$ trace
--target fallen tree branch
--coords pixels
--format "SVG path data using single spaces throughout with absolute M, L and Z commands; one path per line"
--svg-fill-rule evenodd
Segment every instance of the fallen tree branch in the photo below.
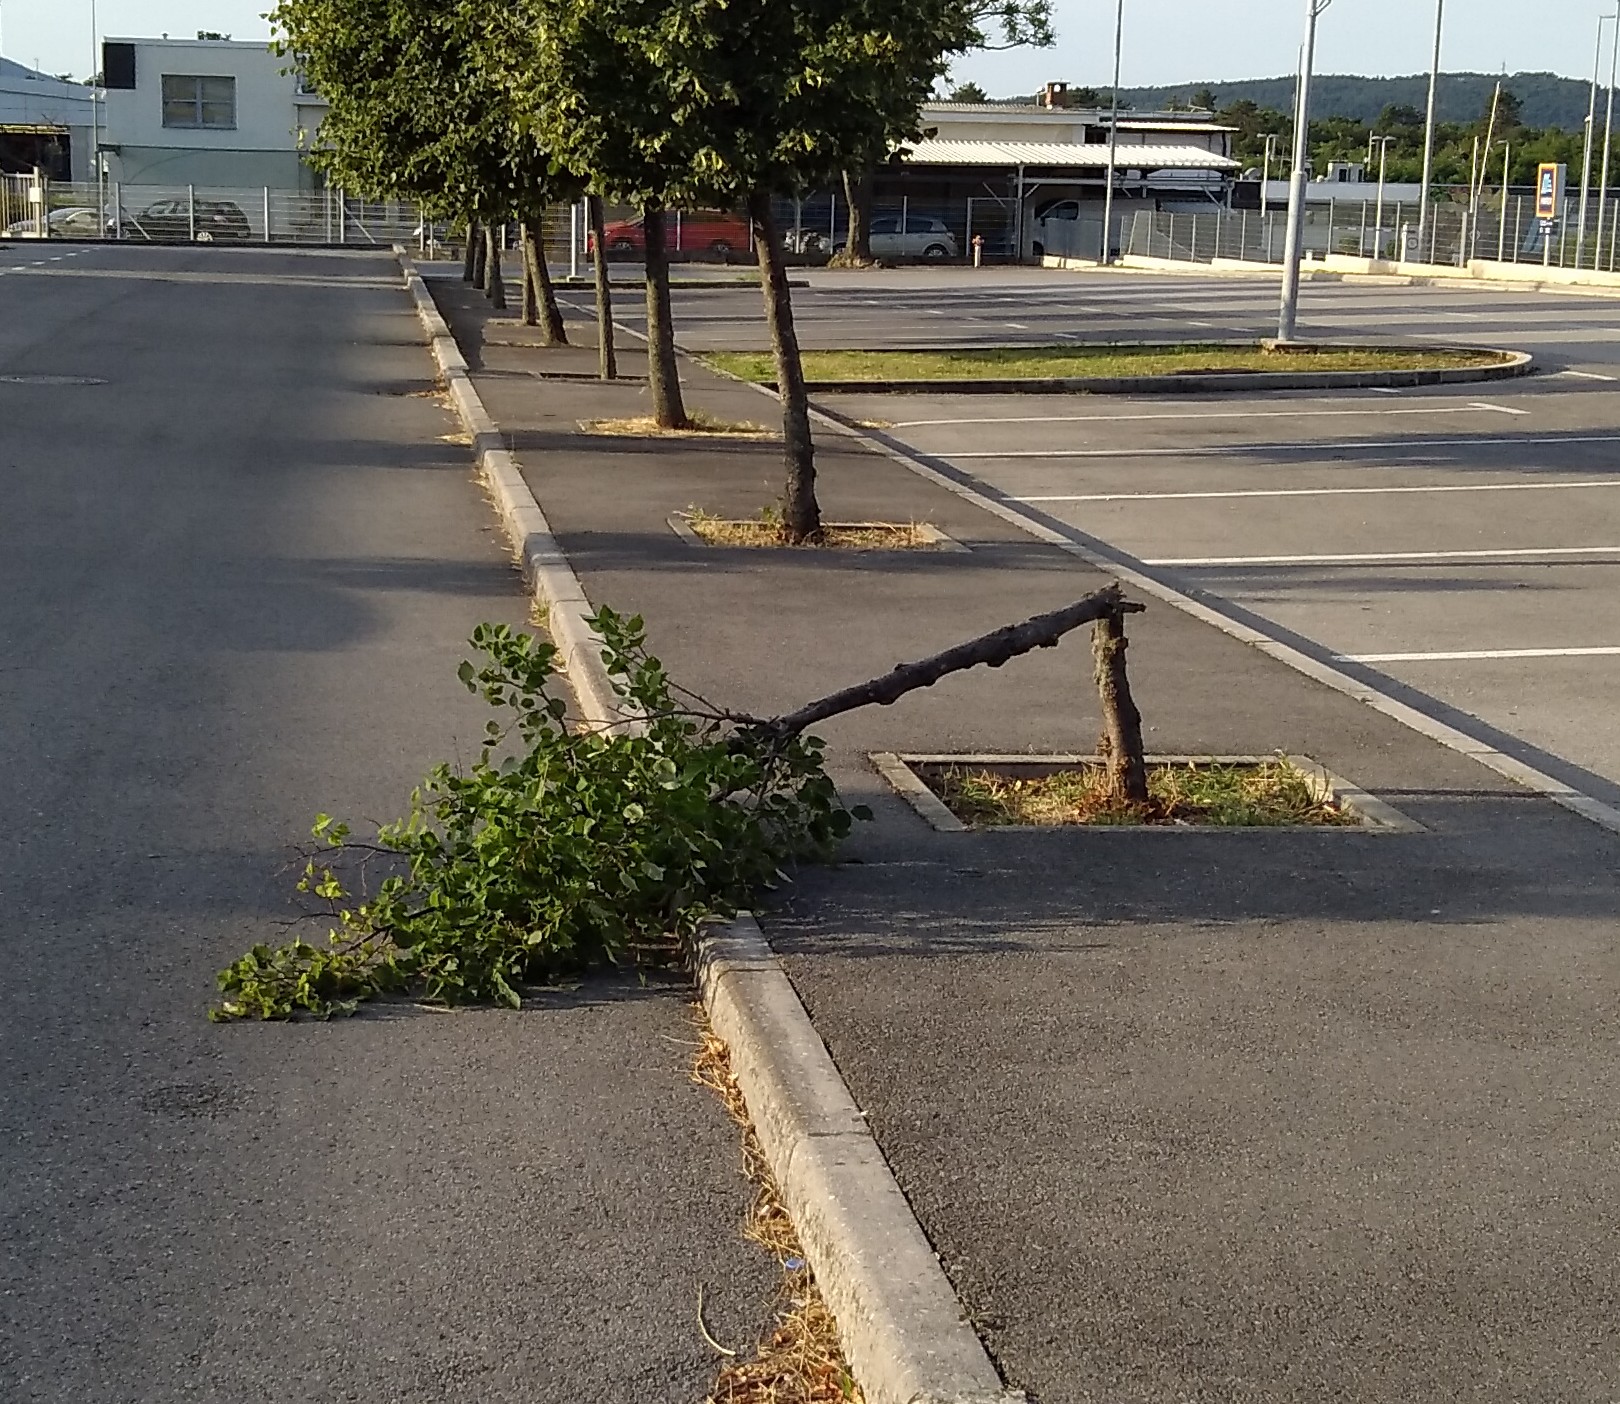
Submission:
M 994 631 L 917 662 L 899 665 L 886 675 L 840 691 L 791 712 L 760 724 L 760 730 L 773 737 L 793 736 L 829 718 L 868 705 L 890 705 L 912 691 L 931 686 L 948 675 L 977 666 L 1000 667 L 1012 659 L 1037 648 L 1054 647 L 1064 635 L 1086 623 L 1144 610 L 1144 604 L 1125 600 L 1121 587 L 1115 583 L 1063 608 Z

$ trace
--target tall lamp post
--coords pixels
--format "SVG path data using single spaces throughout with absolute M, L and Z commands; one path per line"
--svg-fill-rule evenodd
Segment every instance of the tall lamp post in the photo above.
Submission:
M 1264 136 L 1262 183 L 1260 202 L 1262 218 L 1266 217 L 1269 212 L 1268 189 L 1273 149 L 1281 134 L 1267 132 Z
M 1369 134 L 1368 147 L 1368 156 L 1370 161 L 1373 144 L 1377 144 L 1379 149 L 1378 164 L 1378 175 L 1375 218 L 1375 257 L 1382 257 L 1382 227 L 1386 178 L 1387 156 L 1388 146 L 1396 137 L 1386 135 L 1382 136 Z
M 1586 241 L 1591 182 L 1591 170 L 1595 133 L 1596 96 L 1598 88 L 1604 25 L 1618 16 L 1600 15 L 1597 20 L 1597 33 L 1593 72 L 1589 89 L 1589 104 L 1586 118 L 1579 208 L 1576 259 L 1577 269 L 1582 265 Z
M 1428 90 L 1424 146 L 1421 179 L 1418 236 L 1418 259 L 1422 261 L 1429 216 L 1434 144 L 1435 138 L 1436 94 L 1440 63 L 1444 0 L 1436 0 L 1435 33 L 1430 79 Z
M 1117 0 L 1114 51 L 1113 83 L 1111 99 L 1101 242 L 1101 263 L 1106 266 L 1112 262 L 1111 224 L 1117 153 L 1117 140 L 1124 0 Z
M 1306 0 L 1307 17 L 1296 100 L 1294 143 L 1277 340 L 1286 343 L 1295 340 L 1304 215 L 1306 172 L 1308 160 L 1309 92 L 1313 66 L 1317 20 L 1332 0 Z
M 1614 104 L 1617 67 L 1620 63 L 1620 21 L 1614 28 L 1611 56 L 1611 71 L 1606 107 L 1605 128 L 1599 182 L 1598 213 L 1594 255 L 1594 267 L 1601 261 L 1603 246 L 1604 218 L 1604 207 L 1607 199 L 1614 112 Z M 1611 228 L 1611 247 L 1613 242 L 1614 232 Z

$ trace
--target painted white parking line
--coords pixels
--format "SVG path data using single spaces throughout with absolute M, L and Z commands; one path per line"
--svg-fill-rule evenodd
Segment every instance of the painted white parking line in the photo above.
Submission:
M 1620 378 L 1610 375 L 1571 369 L 1566 369 L 1556 373 L 1557 375 L 1603 382 L 1613 382 Z
M 1265 442 L 1231 445 L 1192 445 L 1173 447 L 1127 447 L 1083 449 L 975 451 L 948 454 L 951 460 L 1063 459 L 1227 456 L 1260 452 L 1347 452 L 1365 450 L 1402 450 L 1411 455 L 1442 447 L 1521 446 L 1620 443 L 1620 434 L 1557 437 L 1527 436 L 1480 436 L 1467 438 L 1372 441 Z
M 1620 488 L 1620 479 L 1515 483 L 1454 484 L 1438 485 L 1312 488 L 1059 495 L 1012 497 L 1013 501 L 1035 504 L 1136 501 L 1308 497 L 1347 495 L 1426 494 Z
M 1144 564 L 1156 567 L 1217 567 L 1263 565 L 1378 564 L 1456 560 L 1529 560 L 1601 555 L 1620 556 L 1620 545 L 1586 547 L 1443 550 L 1412 552 L 1333 553 L 1267 556 L 1171 558 L 1145 560 Z
M 1150 412 L 1146 413 L 997 417 L 969 417 L 895 422 L 894 429 L 968 425 L 1120 422 L 1292 418 L 1465 414 L 1475 412 L 1497 412 L 1525 416 L 1529 411 L 1480 402 L 1471 402 L 1465 405 L 1416 406 L 1397 408 L 1308 409 L 1261 411 L 1220 411 Z
M 1384 395 L 1398 395 L 1402 392 L 1399 389 L 1391 387 L 1370 387 L 1374 393 L 1378 393 Z
M 1500 649 L 1490 650 L 1342 655 L 1336 655 L 1336 661 L 1364 663 L 1424 662 L 1439 661 L 1478 661 L 1514 659 L 1608 656 L 1620 656 L 1620 645 L 1594 647 Z

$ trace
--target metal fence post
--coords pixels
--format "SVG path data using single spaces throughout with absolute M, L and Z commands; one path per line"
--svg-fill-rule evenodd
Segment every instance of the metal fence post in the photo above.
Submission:
M 836 219 L 837 201 L 836 191 L 832 190 L 830 194 L 829 235 L 829 247 L 836 246 L 837 217 Z
M 113 182 L 113 213 L 114 237 L 115 241 L 121 241 L 123 237 L 122 230 L 122 211 L 121 182 Z
M 336 206 L 338 241 L 339 245 L 346 244 L 346 198 L 343 188 L 339 187 L 336 193 Z
M 900 233 L 902 241 L 902 255 L 904 252 L 904 240 L 908 231 L 909 196 L 903 194 L 901 201 Z
M 263 191 L 263 216 L 264 238 L 267 245 L 271 242 L 271 216 L 270 193 L 269 186 L 264 186 Z
M 195 199 L 195 186 L 187 184 L 188 202 L 188 224 L 190 241 L 195 242 L 197 237 Z
M 1523 226 L 1522 217 L 1523 195 L 1515 197 L 1514 230 L 1514 240 L 1512 261 L 1516 264 L 1519 260 L 1519 251 L 1522 240 L 1522 234 Z
M 973 227 L 973 209 L 974 197 L 970 196 L 966 198 L 965 243 L 967 248 L 972 249 Z

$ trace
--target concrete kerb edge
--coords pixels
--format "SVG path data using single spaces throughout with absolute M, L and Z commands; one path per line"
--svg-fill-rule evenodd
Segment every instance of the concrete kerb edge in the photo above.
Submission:
M 403 245 L 393 248 L 448 394 L 472 442 L 475 457 L 538 605 L 546 611 L 548 632 L 559 651 L 583 718 L 594 725 L 611 725 L 625 721 L 601 660 L 604 643 L 589 622 L 591 608 L 580 581 L 572 570 L 543 513 L 476 392 L 464 357 Z
M 747 913 L 699 941 L 696 962 L 702 998 L 716 1032 L 730 1046 L 733 1071 L 742 1087 L 757 1134 L 838 1329 L 850 1365 L 871 1404 L 1020 1404 L 1027 1396 L 1004 1386 L 852 1097 L 757 922 Z
M 1293 669 L 1458 753 L 1473 758 L 1490 769 L 1612 833 L 1620 836 L 1620 809 L 1570 787 L 1559 779 L 1372 687 L 1330 665 L 1214 609 L 1149 574 L 1129 557 L 1122 561 L 1101 554 L 972 485 L 940 470 L 912 451 L 823 407 L 811 406 L 812 419 L 836 432 L 859 441 L 914 473 L 991 513 L 1022 531 L 1088 563 L 1093 568 L 1210 625 Z M 773 391 L 756 385 L 764 393 L 776 398 Z
M 697 979 L 709 1020 L 730 1049 L 732 1066 L 762 1146 L 839 1331 L 848 1360 L 870 1404 L 1025 1404 L 1025 1394 L 1005 1388 L 833 1061 L 757 922 L 747 914 L 709 929 L 693 952 Z M 582 712 L 621 722 L 602 660 L 602 641 L 586 620 L 591 608 L 583 587 L 478 396 L 460 352 L 406 250 L 395 245 L 405 282 L 535 596 L 548 609 L 551 631 Z

